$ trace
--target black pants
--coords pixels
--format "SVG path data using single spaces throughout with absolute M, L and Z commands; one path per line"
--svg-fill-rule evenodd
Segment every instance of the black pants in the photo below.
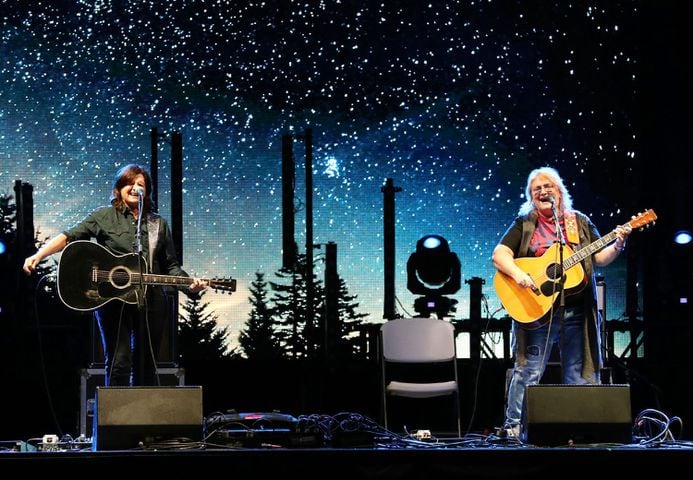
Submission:
M 157 385 L 156 365 L 165 324 L 170 320 L 165 296 L 159 287 L 147 287 L 145 306 L 127 304 L 119 300 L 112 300 L 96 311 L 105 358 L 106 372 L 106 386 L 122 386 L 135 385 L 142 386 Z

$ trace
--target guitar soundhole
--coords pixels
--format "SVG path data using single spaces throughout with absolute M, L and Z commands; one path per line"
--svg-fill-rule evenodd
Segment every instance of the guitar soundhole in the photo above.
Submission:
M 541 293 L 546 296 L 551 296 L 556 293 L 560 291 L 561 287 L 561 283 L 559 281 L 562 275 L 563 270 L 560 264 L 554 263 L 547 267 L 546 274 L 548 281 L 542 283 L 540 287 Z
M 555 281 L 559 279 L 562 275 L 563 271 L 562 267 L 558 264 L 555 263 L 548 266 L 547 271 L 547 277 L 551 280 Z
M 126 288 L 130 285 L 131 281 L 131 276 L 129 270 L 121 266 L 122 267 L 117 267 L 111 270 L 109 280 L 112 285 L 117 288 Z

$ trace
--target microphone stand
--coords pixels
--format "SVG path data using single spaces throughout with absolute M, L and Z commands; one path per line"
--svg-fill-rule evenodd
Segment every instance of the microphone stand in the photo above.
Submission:
M 135 370 L 135 379 L 134 384 L 139 386 L 145 377 L 145 351 L 144 344 L 146 336 L 145 322 L 146 318 L 146 313 L 145 286 L 143 280 L 143 276 L 145 273 L 145 264 L 143 255 L 142 236 L 142 231 L 141 227 L 144 205 L 144 198 L 142 194 L 138 194 L 138 216 L 136 230 L 136 245 L 138 260 L 138 271 L 137 306 L 138 306 L 136 336 L 134 348 L 136 353 L 135 357 L 137 362 L 137 366 Z
M 564 246 L 566 243 L 555 204 L 555 201 L 552 197 L 550 200 L 556 232 L 556 240 L 559 244 L 559 267 L 557 271 L 560 275 L 558 278 L 556 286 L 559 288 L 559 310 L 560 332 L 560 338 L 559 340 L 561 356 L 561 381 L 564 382 L 564 354 L 563 350 L 564 340 L 564 320 L 565 314 L 564 269 L 563 265 L 564 259 Z

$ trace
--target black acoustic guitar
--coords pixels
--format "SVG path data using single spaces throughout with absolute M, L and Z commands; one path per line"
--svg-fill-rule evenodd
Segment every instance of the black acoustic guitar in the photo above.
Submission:
M 156 285 L 175 286 L 189 286 L 192 282 L 191 277 L 139 273 L 137 254 L 116 255 L 97 243 L 79 240 L 69 243 L 63 251 L 58 265 L 57 288 L 60 299 L 69 308 L 80 311 L 90 311 L 98 308 L 112 300 L 119 300 L 126 303 L 136 304 L 138 300 L 137 295 L 140 286 Z M 232 292 L 236 291 L 236 279 L 200 279 L 217 291 Z M 146 260 L 143 260 L 143 271 L 146 271 Z

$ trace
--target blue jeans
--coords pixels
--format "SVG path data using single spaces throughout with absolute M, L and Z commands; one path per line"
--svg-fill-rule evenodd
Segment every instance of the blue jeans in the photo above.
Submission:
M 508 388 L 507 403 L 505 415 L 505 426 L 512 426 L 520 424 L 524 397 L 527 386 L 539 383 L 547 365 L 553 345 L 559 344 L 563 376 L 563 383 L 568 384 L 595 384 L 599 383 L 598 373 L 591 379 L 582 378 L 584 343 L 584 316 L 582 308 L 566 308 L 563 324 L 563 341 L 561 342 L 561 335 L 560 308 L 556 311 L 552 320 L 539 328 L 525 331 L 526 343 L 526 361 L 525 365 L 519 365 L 517 352 L 511 379 Z M 518 348 L 514 334 L 513 336 L 513 351 Z M 522 328 L 514 324 L 513 329 Z

